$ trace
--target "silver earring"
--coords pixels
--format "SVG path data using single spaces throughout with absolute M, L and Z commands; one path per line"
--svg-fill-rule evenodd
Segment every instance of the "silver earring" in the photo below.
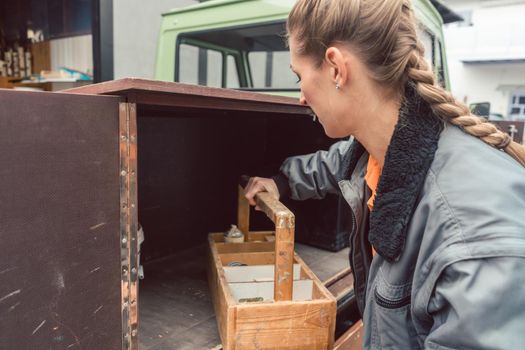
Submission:
M 340 89 L 340 86 L 337 82 L 335 87 L 337 91 L 338 90 Z

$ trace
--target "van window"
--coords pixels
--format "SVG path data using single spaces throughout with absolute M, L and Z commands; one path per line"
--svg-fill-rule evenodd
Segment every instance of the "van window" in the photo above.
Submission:
M 289 51 L 253 51 L 248 53 L 248 58 L 253 85 L 253 88 L 258 89 L 262 89 L 266 88 L 273 89 L 298 89 L 297 80 L 297 76 L 289 69 L 290 59 Z
M 178 81 L 183 83 L 205 85 L 215 87 L 222 87 L 222 53 L 218 51 L 187 44 L 181 44 L 179 47 L 179 77 Z
M 215 87 L 222 87 L 222 54 L 217 51 L 204 49 L 207 55 L 207 58 L 203 63 L 199 57 L 199 65 L 203 64 L 202 69 L 206 68 L 206 77 L 203 77 L 203 81 L 198 83 L 201 85 L 205 85 Z
M 199 48 L 191 45 L 181 44 L 179 47 L 179 67 L 182 67 L 179 71 L 179 77 L 178 81 L 183 83 L 194 84 L 198 84 L 198 71 L 199 67 L 198 64 Z
M 179 60 L 177 81 L 182 83 L 202 85 L 216 87 L 240 88 L 238 67 L 236 57 L 230 53 L 219 50 L 210 49 L 196 44 L 180 43 L 178 47 Z
M 443 87 L 446 88 L 443 45 L 433 34 L 421 25 L 419 24 L 417 34 L 419 39 L 422 43 L 424 45 L 425 51 L 424 55 L 427 63 L 431 64 L 433 70 L 434 70 L 438 84 Z
M 289 51 L 285 44 L 284 34 L 286 30 L 285 21 L 279 21 L 183 33 L 179 35 L 179 63 L 176 69 L 176 81 L 195 83 L 204 85 L 263 90 L 287 90 L 298 91 L 300 86 L 294 73 L 289 69 L 290 59 Z M 425 48 L 425 58 L 433 68 L 436 74 L 438 83 L 445 85 L 444 62 L 442 45 L 431 31 L 421 24 L 418 28 L 418 36 Z M 195 51 L 195 46 L 200 47 L 199 52 L 205 50 L 206 56 L 200 52 L 198 60 Z M 189 50 L 189 46 L 194 48 Z
M 177 51 L 180 56 L 177 70 L 176 81 L 181 81 L 184 76 L 190 73 L 184 73 L 188 64 L 193 67 L 188 69 L 194 75 L 196 62 L 183 58 L 182 46 L 189 43 L 199 46 L 216 49 L 222 53 L 226 60 L 223 66 L 225 70 L 223 77 L 223 87 L 248 88 L 266 90 L 299 90 L 295 74 L 289 69 L 290 59 L 283 35 L 285 31 L 285 23 L 283 19 L 278 21 L 211 30 L 181 34 Z M 192 76 L 193 84 L 196 78 Z
M 227 78 L 226 87 L 229 88 L 239 88 L 240 86 L 238 71 L 236 61 L 234 57 L 235 56 L 229 55 L 227 57 Z

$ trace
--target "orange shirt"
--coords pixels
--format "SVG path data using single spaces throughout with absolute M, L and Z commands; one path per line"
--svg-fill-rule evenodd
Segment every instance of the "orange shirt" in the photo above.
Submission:
M 365 181 L 370 189 L 372 194 L 367 203 L 369 209 L 372 210 L 373 208 L 377 188 L 382 169 L 376 159 L 374 159 L 370 154 L 367 166 L 367 170 L 365 176 Z M 375 249 L 372 246 L 372 255 L 375 255 L 376 253 Z
M 365 177 L 365 181 L 370 189 L 372 193 L 370 198 L 367 203 L 370 210 L 372 210 L 374 202 L 376 195 L 376 191 L 381 173 L 382 169 L 377 161 L 370 154 L 369 158 L 366 172 Z

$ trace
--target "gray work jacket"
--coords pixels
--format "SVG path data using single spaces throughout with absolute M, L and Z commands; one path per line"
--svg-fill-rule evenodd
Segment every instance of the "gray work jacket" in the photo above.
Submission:
M 387 153 L 372 212 L 366 206 L 369 194 L 364 178 L 369 155 L 358 142 L 340 141 L 327 151 L 286 159 L 281 168 L 281 176 L 287 179 L 287 192 L 292 199 L 322 198 L 328 193 L 342 193 L 352 210 L 354 222 L 351 238 L 351 264 L 354 269 L 356 295 L 363 300 L 364 349 L 525 349 L 525 169 L 508 155 L 465 133 L 455 126 L 436 123 L 431 111 L 420 102 L 410 103 L 405 101 Z M 365 248 L 371 243 L 377 252 L 367 267 Z M 364 227 L 367 231 L 360 240 L 356 238 Z

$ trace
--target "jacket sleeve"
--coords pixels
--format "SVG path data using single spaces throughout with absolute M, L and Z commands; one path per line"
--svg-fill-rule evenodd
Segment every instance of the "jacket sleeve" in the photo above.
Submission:
M 525 294 L 522 289 L 525 284 L 525 257 L 492 257 L 481 259 L 466 260 L 454 263 L 446 268 L 438 280 L 433 295 L 428 306 L 428 313 L 433 316 L 434 324 L 425 341 L 425 349 L 515 349 L 522 348 L 525 343 Z
M 277 185 L 281 197 L 288 196 L 296 200 L 303 200 L 312 198 L 319 199 L 323 198 L 329 193 L 339 193 L 338 182 L 343 178 L 344 166 L 344 158 L 352 141 L 350 140 L 343 140 L 333 144 L 328 151 L 320 151 L 306 155 L 287 158 L 283 163 L 280 169 L 280 173 L 273 178 Z

